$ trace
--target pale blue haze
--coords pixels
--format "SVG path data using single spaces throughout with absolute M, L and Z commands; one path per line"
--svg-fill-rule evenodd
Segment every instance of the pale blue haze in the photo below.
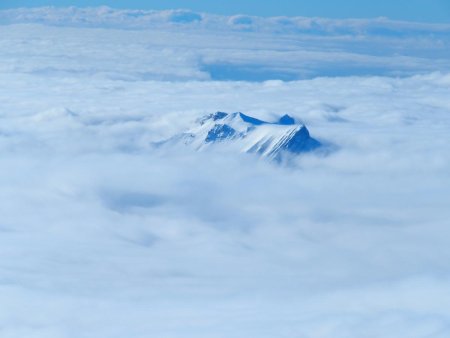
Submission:
M 105 5 L 116 8 L 151 9 L 166 9 L 183 8 L 198 11 L 228 15 L 237 14 L 246 14 L 264 16 L 292 15 L 299 16 L 315 16 L 335 18 L 370 18 L 382 16 L 398 20 L 440 22 L 445 23 L 450 22 L 450 2 L 446 0 L 382 0 L 378 1 L 366 0 L 316 0 L 299 1 L 285 0 L 271 1 L 248 0 L 244 1 L 236 0 L 221 1 L 209 0 L 205 1 L 191 0 L 154 0 L 150 1 L 140 0 L 117 1 L 95 0 L 61 0 L 57 1 L 47 0 L 5 0 L 0 2 L 0 9 L 22 7 L 55 6 L 98 6 Z

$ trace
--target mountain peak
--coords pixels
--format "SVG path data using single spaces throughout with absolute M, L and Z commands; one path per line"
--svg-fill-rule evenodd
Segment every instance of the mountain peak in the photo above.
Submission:
M 280 160 L 285 153 L 298 154 L 312 151 L 322 146 L 321 143 L 310 136 L 309 130 L 302 124 L 296 124 L 295 119 L 286 114 L 284 115 L 275 122 L 268 122 L 240 112 L 230 114 L 223 112 L 218 112 L 199 118 L 197 126 L 180 135 L 176 135 L 164 143 L 169 143 L 176 144 L 181 143 L 192 147 L 197 150 L 202 150 L 211 147 L 217 143 L 228 144 L 234 144 L 241 152 L 254 153 L 271 159 Z
M 294 125 L 296 120 L 287 114 L 285 114 L 279 119 L 278 123 L 282 125 Z

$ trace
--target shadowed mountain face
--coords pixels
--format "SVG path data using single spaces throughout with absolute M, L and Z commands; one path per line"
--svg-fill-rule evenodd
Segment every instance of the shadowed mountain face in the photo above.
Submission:
M 316 150 L 322 146 L 320 142 L 310 136 L 308 129 L 302 124 L 297 124 L 295 119 L 286 114 L 275 122 L 267 122 L 239 112 L 230 114 L 222 112 L 218 112 L 199 119 L 196 126 L 184 133 L 177 135 L 162 143 L 175 145 L 181 143 L 194 148 L 196 150 L 202 150 L 213 146 L 216 144 L 229 145 L 241 152 L 254 153 L 264 157 L 276 160 L 280 160 L 284 154 L 299 154 Z

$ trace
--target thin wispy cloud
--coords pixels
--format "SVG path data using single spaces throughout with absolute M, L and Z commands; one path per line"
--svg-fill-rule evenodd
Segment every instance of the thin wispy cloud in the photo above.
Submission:
M 107 76 L 132 80 L 182 80 L 197 79 L 262 81 L 272 79 L 295 80 L 320 76 L 373 75 L 406 76 L 434 71 L 447 71 L 450 67 L 449 63 L 450 25 L 401 22 L 381 18 L 377 19 L 341 20 L 279 17 L 267 18 L 244 16 L 229 17 L 183 11 L 145 11 L 115 10 L 106 7 L 94 9 L 60 9 L 52 8 L 0 10 L 0 22 L 8 25 L 1 26 L 5 38 L 3 44 L 8 57 L 1 68 L 27 72 L 40 72 L 56 76 L 68 73 Z M 34 50 L 34 58 L 24 58 L 30 62 L 16 64 L 25 40 L 29 46 L 25 50 Z M 23 26 L 13 27 L 9 24 L 37 24 L 51 25 L 30 30 Z M 42 46 L 42 36 L 50 36 L 59 43 Z M 54 58 L 62 52 L 69 52 L 72 57 L 64 59 Z M 121 52 L 109 54 L 115 48 Z

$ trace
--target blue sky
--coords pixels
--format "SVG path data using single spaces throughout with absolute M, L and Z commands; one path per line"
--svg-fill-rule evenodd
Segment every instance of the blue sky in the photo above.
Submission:
M 336 18 L 363 18 L 385 16 L 393 19 L 450 23 L 450 0 L 339 0 L 264 0 L 228 0 L 224 1 L 210 0 L 111 0 L 58 0 L 0 0 L 0 8 L 31 7 L 50 5 L 57 6 L 67 6 L 72 5 L 81 7 L 106 5 L 117 8 L 162 9 L 185 8 L 200 11 L 228 15 L 236 13 L 266 16 L 281 15 L 318 16 Z

